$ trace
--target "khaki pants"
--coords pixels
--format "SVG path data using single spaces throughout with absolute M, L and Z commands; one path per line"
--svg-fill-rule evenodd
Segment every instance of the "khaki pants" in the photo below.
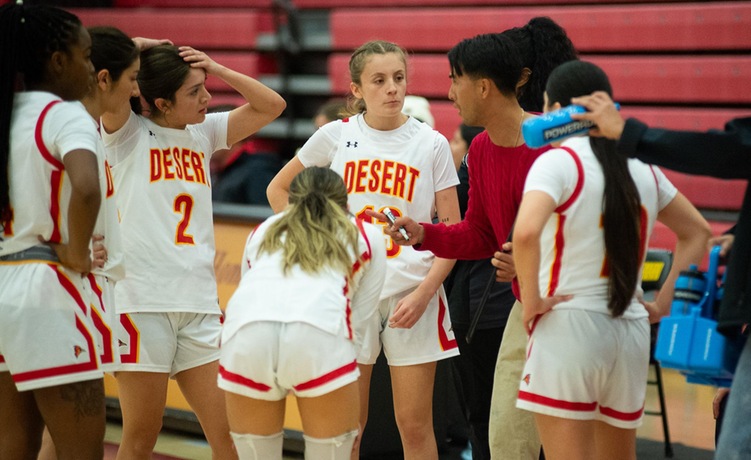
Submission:
M 522 305 L 517 300 L 512 309 L 503 335 L 495 371 L 493 391 L 492 395 L 489 428 L 489 437 L 491 456 L 492 460 L 538 460 L 541 445 L 534 420 L 533 413 L 516 408 L 516 403 L 520 380 L 526 357 L 527 335 L 522 323 Z

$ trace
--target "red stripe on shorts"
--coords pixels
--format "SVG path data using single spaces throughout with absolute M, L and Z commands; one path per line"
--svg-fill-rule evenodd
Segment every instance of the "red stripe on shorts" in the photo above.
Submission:
M 293 387 L 295 390 L 300 391 L 312 389 L 323 385 L 348 373 L 355 371 L 357 367 L 356 361 L 353 362 L 307 382 L 302 383 Z
M 443 327 L 443 323 L 446 315 L 446 307 L 441 297 L 439 296 L 438 324 L 438 328 L 439 340 L 441 348 L 444 351 L 452 349 L 457 348 L 457 343 L 455 339 L 449 339 L 446 331 Z
M 621 412 L 611 408 L 600 406 L 599 411 L 604 415 L 618 420 L 625 421 L 634 421 L 639 419 L 642 415 L 644 409 L 643 407 L 637 411 L 630 413 Z
M 137 363 L 139 359 L 140 343 L 140 333 L 133 321 L 128 314 L 123 313 L 119 315 L 121 324 L 125 330 L 128 336 L 127 353 L 120 353 L 121 363 Z M 118 341 L 119 345 L 120 347 L 120 341 Z
M 596 402 L 587 403 L 581 402 L 575 402 L 559 400 L 531 393 L 519 390 L 518 395 L 518 399 L 550 407 L 572 411 L 576 411 L 589 412 L 593 411 L 598 407 Z
M 98 369 L 99 366 L 96 357 L 96 350 L 93 338 L 77 315 L 76 316 L 76 324 L 77 328 L 86 339 L 88 348 L 89 361 L 80 363 L 20 373 L 12 375 L 14 382 L 18 383 L 45 378 L 54 377 L 84 372 Z
M 246 386 L 253 389 L 266 392 L 272 388 L 270 386 L 260 383 L 259 383 L 247 378 L 229 371 L 220 365 L 219 368 L 219 373 L 223 379 L 241 385 Z

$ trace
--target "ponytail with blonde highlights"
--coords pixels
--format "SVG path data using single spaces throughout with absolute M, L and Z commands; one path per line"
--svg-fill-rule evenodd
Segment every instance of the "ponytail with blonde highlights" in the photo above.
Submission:
M 352 253 L 359 257 L 358 246 L 358 231 L 347 211 L 347 192 L 342 177 L 329 168 L 311 167 L 305 169 L 296 176 L 290 184 L 289 197 L 289 205 L 283 216 L 271 225 L 264 235 L 258 253 L 272 253 L 281 250 L 283 254 L 283 270 L 285 274 L 294 266 L 298 266 L 305 272 L 316 273 L 327 266 L 345 273 L 351 282 L 353 265 Z

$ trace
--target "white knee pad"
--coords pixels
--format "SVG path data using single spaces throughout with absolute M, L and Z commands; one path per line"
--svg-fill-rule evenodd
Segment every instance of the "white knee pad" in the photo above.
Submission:
M 305 451 L 304 456 L 305 460 L 350 460 L 352 448 L 359 430 L 355 430 L 336 437 L 330 438 L 315 438 L 304 435 L 305 447 Z
M 268 436 L 263 436 L 251 434 L 241 434 L 230 432 L 232 437 L 240 460 L 282 460 L 283 442 L 283 432 Z

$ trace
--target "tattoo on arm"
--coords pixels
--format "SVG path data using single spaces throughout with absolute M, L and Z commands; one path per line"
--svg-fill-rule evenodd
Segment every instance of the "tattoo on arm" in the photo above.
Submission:
M 445 223 L 449 221 L 449 218 L 445 217 L 441 219 L 440 220 L 441 223 Z

